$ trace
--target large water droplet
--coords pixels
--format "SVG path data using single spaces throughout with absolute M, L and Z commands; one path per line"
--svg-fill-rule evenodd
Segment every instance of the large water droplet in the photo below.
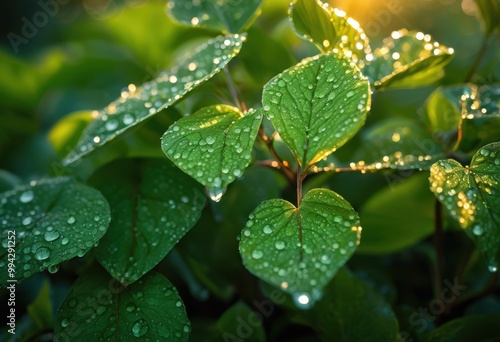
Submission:
M 49 257 L 51 253 L 49 249 L 45 247 L 39 247 L 35 253 L 35 258 L 40 261 L 49 258 Z
M 34 197 L 34 192 L 29 190 L 21 194 L 20 199 L 21 202 L 23 203 L 27 203 L 31 201 Z
M 148 325 L 146 321 L 142 319 L 135 322 L 132 327 L 132 332 L 135 337 L 139 337 L 143 336 L 147 333 L 148 329 Z
M 276 241 L 275 243 L 275 247 L 279 250 L 281 250 L 285 248 L 285 242 L 281 241 Z
M 272 232 L 272 228 L 268 225 L 267 225 L 263 228 L 263 232 L 266 234 L 271 234 Z
M 44 235 L 45 240 L 49 242 L 56 240 L 60 235 L 58 231 L 47 231 Z
M 226 190 L 226 188 L 210 188 L 209 191 L 209 196 L 213 202 L 219 202 L 224 194 Z

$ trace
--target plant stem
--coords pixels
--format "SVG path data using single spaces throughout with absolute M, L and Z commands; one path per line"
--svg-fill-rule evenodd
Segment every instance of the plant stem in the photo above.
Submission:
M 442 215 L 442 205 L 436 198 L 435 205 L 434 221 L 435 227 L 435 231 L 433 239 L 436 255 L 436 259 L 434 265 L 434 292 L 435 298 L 439 298 L 442 290 L 442 275 L 441 271 L 443 264 L 444 259 L 443 254 L 443 248 L 442 244 L 443 238 Z
M 473 65 L 469 71 L 466 77 L 465 82 L 470 82 L 473 76 L 480 64 L 487 50 L 488 45 L 488 41 L 490 36 L 489 34 L 484 36 L 480 49 L 477 55 Z
M 301 203 L 302 197 L 302 186 L 303 178 L 301 173 L 301 169 L 300 164 L 297 169 L 296 176 L 296 182 L 297 201 L 297 208 L 299 208 Z
M 279 168 L 284 175 L 291 184 L 295 184 L 295 176 L 293 172 L 290 168 L 287 162 L 282 160 L 277 154 L 274 148 L 273 143 L 273 139 L 270 138 L 266 136 L 264 132 L 262 127 L 260 127 L 259 130 L 259 135 L 262 140 L 266 145 L 271 155 L 278 164 Z

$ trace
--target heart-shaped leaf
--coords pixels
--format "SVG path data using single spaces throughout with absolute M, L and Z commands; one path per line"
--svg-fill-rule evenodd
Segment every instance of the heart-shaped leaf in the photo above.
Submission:
M 262 111 L 252 111 L 244 115 L 236 108 L 225 105 L 216 105 L 203 108 L 195 113 L 178 121 L 170 127 L 162 138 L 162 148 L 164 152 L 178 167 L 209 189 L 209 193 L 212 200 L 217 201 L 221 198 L 227 185 L 243 174 L 244 170 L 250 162 L 252 149 L 262 120 Z
M 500 260 L 500 199 L 498 195 L 500 191 L 500 143 L 496 142 L 483 147 L 474 155 L 470 167 L 464 167 L 456 161 L 450 159 L 440 161 L 432 166 L 430 178 L 431 191 L 435 194 L 439 201 L 444 204 L 451 214 L 473 239 L 485 255 L 491 272 L 496 271 Z
M 261 8 L 264 0 L 226 0 L 222 1 L 210 0 L 170 0 L 168 3 L 168 12 L 173 19 L 181 23 L 189 25 L 203 27 L 224 32 L 237 33 L 245 30 L 256 20 L 261 13 Z
M 366 54 L 371 52 L 368 39 L 358 22 L 351 18 L 346 17 L 346 13 L 338 9 L 330 7 L 328 3 L 324 3 L 319 0 L 297 0 L 290 5 L 289 15 L 292 25 L 297 35 L 312 42 L 324 53 L 337 49 L 343 51 L 346 56 L 352 57 L 354 61 L 363 60 Z
M 354 63 L 345 57 L 328 54 L 305 59 L 295 66 L 278 75 L 268 82 L 264 88 L 262 101 L 264 109 L 283 140 L 291 150 L 302 167 L 306 168 L 327 156 L 347 142 L 364 124 L 371 100 L 369 84 Z
M 93 247 L 105 233 L 110 221 L 110 210 L 106 199 L 96 190 L 78 183 L 67 176 L 37 181 L 33 181 L 27 185 L 19 186 L 10 191 L 0 194 L 0 230 L 2 234 L 2 251 L 0 258 L 0 265 L 5 271 L 0 276 L 0 283 L 4 284 L 10 279 L 21 280 L 29 277 L 33 274 L 48 269 L 54 273 L 61 262 L 83 255 Z M 10 262 L 9 258 L 15 254 L 15 269 L 13 273 L 7 272 Z
M 367 64 L 363 69 L 363 73 L 368 76 L 377 88 L 398 88 L 423 86 L 432 84 L 441 78 L 444 74 L 443 69 L 451 60 L 453 56 L 453 49 L 444 46 L 433 40 L 430 35 L 419 32 L 409 32 L 405 29 L 392 32 L 391 36 L 385 39 L 381 47 L 375 50 L 373 55 L 367 56 Z
M 299 208 L 282 199 L 276 199 L 263 202 L 251 215 L 241 235 L 240 250 L 244 265 L 250 272 L 269 283 L 280 287 L 286 292 L 292 294 L 297 305 L 302 308 L 309 308 L 321 297 L 323 289 L 354 252 L 359 241 L 361 229 L 358 216 L 348 202 L 332 191 L 325 189 L 314 189 L 305 195 Z
M 58 312 L 54 333 L 54 341 L 96 341 L 100 340 L 129 341 L 137 340 L 166 341 L 188 341 L 190 329 L 190 323 L 187 317 L 184 305 L 175 288 L 168 279 L 156 272 L 152 272 L 140 280 L 128 287 L 123 287 L 101 269 L 97 270 L 91 269 L 77 280 L 73 285 Z
M 226 35 L 212 39 L 195 50 L 193 54 L 185 58 L 176 66 L 169 71 L 163 72 L 154 80 L 137 87 L 132 84 L 122 92 L 120 98 L 110 104 L 102 110 L 93 112 L 95 118 L 86 129 L 75 147 L 66 157 L 64 163 L 70 164 L 99 147 L 112 140 L 119 135 L 155 114 L 173 104 L 202 83 L 212 77 L 224 67 L 240 50 L 241 46 L 245 39 L 245 35 Z
M 168 160 L 156 159 L 125 159 L 108 164 L 94 174 L 90 180 L 91 184 L 101 191 L 110 203 L 112 220 L 107 232 L 96 250 L 97 259 L 115 279 L 126 285 L 136 281 L 160 262 L 173 247 L 198 220 L 205 203 L 203 188 L 191 178 L 171 164 Z

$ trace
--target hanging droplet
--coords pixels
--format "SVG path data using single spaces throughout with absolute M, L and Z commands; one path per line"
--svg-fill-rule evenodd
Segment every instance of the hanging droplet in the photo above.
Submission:
M 226 188 L 210 188 L 209 191 L 209 196 L 213 202 L 219 202 L 224 194 L 226 190 Z

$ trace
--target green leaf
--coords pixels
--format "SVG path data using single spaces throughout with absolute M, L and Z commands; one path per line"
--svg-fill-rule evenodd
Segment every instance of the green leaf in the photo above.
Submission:
M 431 332 L 429 336 L 423 341 L 428 342 L 458 342 L 481 341 L 489 341 L 493 342 L 498 340 L 498 326 L 500 323 L 500 315 L 473 315 L 459 318 L 448 322 Z
M 243 302 L 239 301 L 228 309 L 224 313 L 218 320 L 215 328 L 217 331 L 211 341 L 242 341 L 241 331 L 250 326 L 244 337 L 244 342 L 262 342 L 266 341 L 266 335 L 262 324 L 255 326 L 254 317 L 259 317 L 261 314 L 256 313 L 247 305 Z M 250 318 L 253 321 L 249 322 Z
M 22 184 L 22 180 L 20 178 L 13 174 L 5 170 L 1 169 L 0 170 L 0 192 L 4 192 L 8 190 L 10 190 L 16 187 L 17 186 Z
M 433 165 L 431 169 L 430 182 L 431 190 L 442 204 L 449 210 L 451 214 L 473 239 L 485 255 L 491 272 L 497 271 L 500 255 L 500 198 L 498 194 L 500 190 L 500 143 L 498 142 L 482 147 L 473 157 L 470 167 L 464 167 L 455 160 L 442 160 Z
M 192 179 L 166 160 L 158 159 L 124 159 L 108 164 L 93 175 L 89 182 L 103 193 L 110 205 L 112 221 L 96 252 L 97 259 L 115 279 L 126 285 L 136 281 L 160 262 L 175 245 L 198 220 L 205 203 L 203 189 Z
M 297 306 L 303 308 L 310 308 L 322 295 L 323 289 L 354 252 L 357 246 L 361 231 L 358 216 L 349 203 L 339 195 L 327 189 L 314 189 L 305 195 L 299 209 L 283 199 L 275 199 L 263 202 L 250 216 L 245 228 L 241 234 L 240 251 L 245 267 L 253 274 L 292 295 Z
M 162 138 L 162 148 L 165 154 L 182 170 L 208 188 L 211 199 L 218 202 L 225 191 L 227 185 L 243 174 L 244 170 L 250 162 L 252 149 L 262 120 L 262 111 L 252 111 L 244 115 L 236 108 L 226 105 L 216 105 L 203 108 L 193 114 L 178 121 L 167 130 Z
M 305 313 L 298 313 L 294 318 L 298 321 L 314 328 L 322 337 L 323 341 L 364 341 L 368 342 L 375 341 L 395 341 L 398 333 L 398 322 L 395 315 L 390 306 L 378 292 L 349 271 L 344 268 L 340 270 L 335 277 L 325 289 L 325 295 L 312 310 Z
M 46 280 L 43 285 L 36 299 L 28 306 L 27 310 L 31 319 L 32 319 L 36 326 L 40 330 L 51 329 L 53 326 L 53 322 L 52 305 L 50 297 L 50 282 Z
M 64 163 L 70 164 L 117 137 L 136 125 L 175 103 L 185 95 L 220 71 L 240 50 L 241 46 L 245 39 L 245 35 L 226 35 L 212 39 L 195 50 L 193 54 L 185 58 L 176 66 L 169 71 L 162 72 L 155 80 L 146 83 L 139 87 L 132 84 L 121 93 L 121 97 L 99 112 L 92 112 L 95 118 L 87 128 L 75 147 L 66 157 Z
M 425 174 L 418 174 L 402 182 L 383 189 L 367 200 L 360 212 L 360 217 L 363 224 L 363 235 L 358 249 L 359 253 L 380 254 L 392 253 L 415 244 L 421 239 L 431 234 L 434 229 L 434 213 L 435 199 L 432 193 L 427 188 L 428 181 Z
M 478 14 L 481 20 L 482 25 L 484 30 L 487 35 L 491 34 L 500 30 L 500 21 L 497 19 L 500 18 L 500 3 L 496 0 L 475 0 L 478 8 Z
M 346 13 L 341 10 L 334 8 L 330 8 L 328 3 L 324 3 L 319 0 L 297 0 L 290 5 L 289 14 L 293 29 L 301 37 L 314 43 L 322 53 L 326 53 L 337 49 L 343 51 L 346 56 L 352 57 L 354 61 L 363 60 L 366 54 L 371 52 L 368 39 L 358 22 L 351 18 L 346 17 Z
M 51 129 L 48 134 L 48 138 L 54 148 L 59 156 L 63 156 L 70 152 L 77 144 L 80 136 L 88 125 L 92 122 L 92 111 L 81 111 L 77 112 L 71 113 L 64 117 L 53 127 Z
M 436 143 L 431 135 L 427 132 L 423 126 L 414 120 L 403 118 L 395 118 L 381 121 L 374 125 L 362 135 L 362 140 L 360 148 L 354 158 L 361 160 L 356 163 L 359 167 L 370 170 L 375 170 L 384 168 L 399 169 L 405 170 L 410 169 L 423 169 L 428 170 L 434 162 L 441 159 L 445 156 L 441 147 Z
M 183 24 L 207 28 L 224 32 L 237 33 L 246 30 L 260 15 L 264 0 L 226 0 L 222 1 L 212 0 L 170 0 L 168 3 L 168 12 L 173 19 Z
M 392 36 L 384 39 L 382 47 L 375 50 L 373 55 L 367 57 L 368 63 L 363 69 L 363 73 L 368 76 L 377 88 L 398 88 L 415 87 L 429 85 L 434 83 L 441 78 L 444 74 L 443 68 L 450 62 L 453 56 L 453 49 L 445 47 L 437 42 L 433 41 L 430 35 L 419 32 L 409 32 L 405 29 L 392 32 Z
M 347 142 L 364 124 L 371 100 L 369 83 L 354 64 L 346 58 L 329 54 L 305 59 L 295 66 L 278 75 L 266 84 L 264 88 L 262 102 L 264 109 L 283 140 L 292 151 L 300 165 L 305 169 L 331 153 Z
M 68 340 L 89 341 L 105 340 L 128 341 L 137 340 L 188 341 L 190 329 L 190 323 L 187 317 L 184 305 L 175 288 L 168 279 L 156 272 L 150 273 L 137 282 L 128 287 L 123 287 L 101 270 L 91 269 L 77 280 L 73 285 L 59 310 L 54 330 L 54 338 L 55 342 Z
M 48 269 L 55 272 L 60 263 L 78 256 L 81 257 L 95 245 L 104 234 L 110 221 L 110 210 L 106 199 L 96 190 L 78 183 L 68 177 L 61 177 L 34 181 L 27 185 L 20 186 L 10 191 L 0 194 L 0 230 L 2 234 L 2 244 L 4 248 L 0 257 L 0 265 L 6 268 L 9 262 L 8 248 L 15 242 L 15 273 L 11 278 L 19 281 L 29 277 L 33 274 Z M 9 278 L 9 272 L 3 272 L 0 278 L 0 283 L 5 284 Z

